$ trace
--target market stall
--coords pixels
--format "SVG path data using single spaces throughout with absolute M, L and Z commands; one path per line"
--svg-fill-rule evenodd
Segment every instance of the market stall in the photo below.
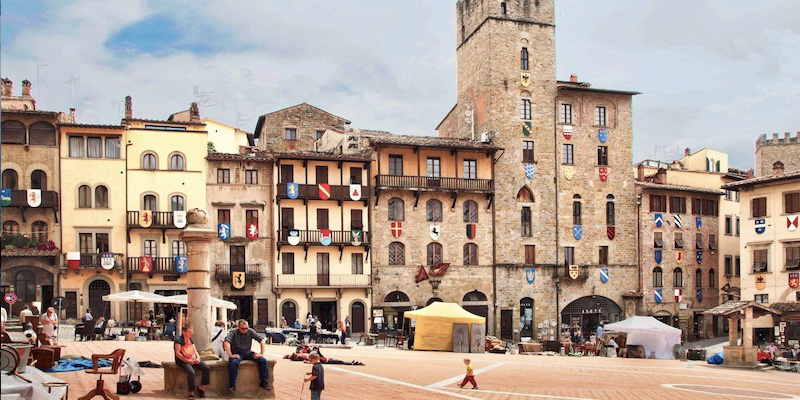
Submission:
M 625 320 L 611 324 L 605 325 L 605 332 L 608 334 L 616 332 L 627 334 L 626 345 L 639 345 L 643 346 L 646 357 L 654 353 L 656 358 L 661 359 L 674 359 L 673 350 L 674 345 L 681 343 L 681 330 L 670 326 L 663 323 L 653 317 L 647 316 L 634 316 Z
M 454 323 L 458 332 L 459 324 L 467 325 L 468 329 L 466 333 L 467 348 L 470 342 L 479 340 L 482 349 L 485 332 L 485 318 L 471 313 L 465 310 L 457 303 L 435 302 L 424 308 L 405 312 L 403 317 L 415 320 L 414 350 L 427 350 L 454 351 Z M 469 338 L 473 335 L 475 340 Z M 461 335 L 458 340 L 462 340 Z

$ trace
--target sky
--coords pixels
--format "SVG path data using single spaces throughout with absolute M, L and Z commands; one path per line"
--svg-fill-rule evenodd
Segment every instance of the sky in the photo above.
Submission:
M 291 2 L 235 1 L 80 1 L 4 0 L 0 28 L 0 72 L 15 82 L 15 94 L 19 94 L 22 79 L 31 80 L 39 109 L 63 111 L 76 106 L 79 123 L 119 123 L 125 95 L 132 95 L 134 117 L 163 119 L 199 100 L 202 115 L 252 132 L 260 115 L 305 101 L 354 122 L 353 127 L 407 134 L 434 135 L 436 126 L 456 100 L 455 0 L 353 1 L 296 0 Z M 791 0 L 752 1 L 556 0 L 557 79 L 567 80 L 572 72 L 595 87 L 640 91 L 634 99 L 634 161 L 650 158 L 670 161 L 680 157 L 687 146 L 694 151 L 707 147 L 728 152 L 731 166 L 746 169 L 753 167 L 755 140 L 762 133 L 800 132 L 800 4 Z

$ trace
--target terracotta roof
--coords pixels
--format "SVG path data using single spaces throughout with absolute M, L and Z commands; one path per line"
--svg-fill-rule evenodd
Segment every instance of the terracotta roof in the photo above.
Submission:
M 572 90 L 593 92 L 613 94 L 632 95 L 630 96 L 642 94 L 641 92 L 609 89 L 593 88 L 587 83 L 583 82 L 578 83 L 566 81 L 558 81 L 557 84 L 559 90 Z
M 137 118 L 131 118 L 129 119 L 123 119 L 123 122 L 126 121 L 143 122 L 160 123 L 168 125 L 187 125 L 204 126 L 205 124 L 201 122 L 184 122 L 164 120 L 147 119 Z
M 374 144 L 381 145 L 413 146 L 411 147 L 430 147 L 454 149 L 484 150 L 488 151 L 495 150 L 499 150 L 500 148 L 491 144 L 467 139 L 443 137 L 426 136 L 404 135 L 381 134 L 370 137 L 370 141 Z
M 730 301 L 714 307 L 703 312 L 703 314 L 714 315 L 720 315 L 725 316 L 733 313 L 737 313 L 742 310 L 750 306 L 770 313 L 780 315 L 781 313 L 764 305 L 750 301 L 744 301 L 741 300 L 737 301 Z
M 722 186 L 723 189 L 737 189 L 742 187 L 771 184 L 786 180 L 796 179 L 800 178 L 800 170 L 794 170 L 796 171 L 791 171 L 778 175 L 770 175 L 748 179 L 737 182 L 728 183 Z
M 61 123 L 60 126 L 67 127 L 89 128 L 110 129 L 125 129 L 125 125 L 117 125 L 95 124 L 90 124 L 68 123 Z
M 4 249 L 0 251 L 0 255 L 4 257 L 25 257 L 48 256 L 56 256 L 60 254 L 60 250 L 43 250 L 36 248 L 17 248 L 13 249 Z
M 209 153 L 206 158 L 206 160 L 213 161 L 248 161 L 265 162 L 269 162 L 273 160 L 272 154 L 267 152 L 260 152 L 254 153 L 249 153 L 242 154 L 230 153 Z
M 636 181 L 635 184 L 644 187 L 652 189 L 666 190 L 681 191 L 701 193 L 711 194 L 718 195 L 722 195 L 725 193 L 720 190 L 711 189 L 694 187 L 681 185 L 667 184 L 662 184 L 650 182 Z
M 771 308 L 781 312 L 800 312 L 800 301 L 790 301 L 788 302 L 777 302 L 771 304 Z
M 370 156 L 366 153 L 362 153 L 350 155 L 325 153 L 320 152 L 300 151 L 295 152 L 271 152 L 272 156 L 276 159 L 315 160 L 351 161 L 361 162 L 370 161 Z

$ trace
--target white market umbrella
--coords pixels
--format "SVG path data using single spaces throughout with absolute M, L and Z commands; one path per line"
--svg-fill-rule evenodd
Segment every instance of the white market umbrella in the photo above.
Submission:
M 238 307 L 232 302 L 220 299 L 214 297 L 210 297 L 210 306 L 228 310 L 236 310 Z M 188 295 L 177 295 L 165 297 L 165 301 L 164 302 L 168 303 L 184 305 L 188 305 Z
M 133 291 L 120 292 L 103 296 L 103 301 L 116 302 L 136 302 L 159 303 L 169 303 L 168 298 L 164 296 L 153 293 L 136 290 L 131 290 Z

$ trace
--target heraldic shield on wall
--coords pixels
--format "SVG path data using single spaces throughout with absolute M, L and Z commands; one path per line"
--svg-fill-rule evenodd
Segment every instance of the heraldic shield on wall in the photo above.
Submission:
M 610 271 L 609 268 L 601 268 L 600 271 L 600 279 L 602 283 L 607 283 L 609 279 L 610 275 Z
M 299 183 L 290 182 L 288 183 L 287 184 L 287 197 L 290 199 L 297 199 L 299 196 Z
M 800 216 L 796 215 L 789 215 L 791 216 L 787 216 L 787 230 L 790 231 L 794 231 L 798 229 L 798 225 L 800 224 Z
M 654 220 L 656 227 L 661 227 L 663 224 L 663 214 L 659 213 L 655 213 L 657 214 L 654 214 Z
M 800 273 L 789 273 L 788 276 L 788 284 L 790 288 L 796 288 L 800 287 Z
M 526 268 L 525 273 L 525 277 L 526 281 L 530 284 L 534 284 L 536 277 L 536 272 L 535 268 Z
M 616 232 L 615 227 L 614 225 L 608 225 L 607 228 L 607 236 L 609 240 L 613 240 L 615 237 Z

